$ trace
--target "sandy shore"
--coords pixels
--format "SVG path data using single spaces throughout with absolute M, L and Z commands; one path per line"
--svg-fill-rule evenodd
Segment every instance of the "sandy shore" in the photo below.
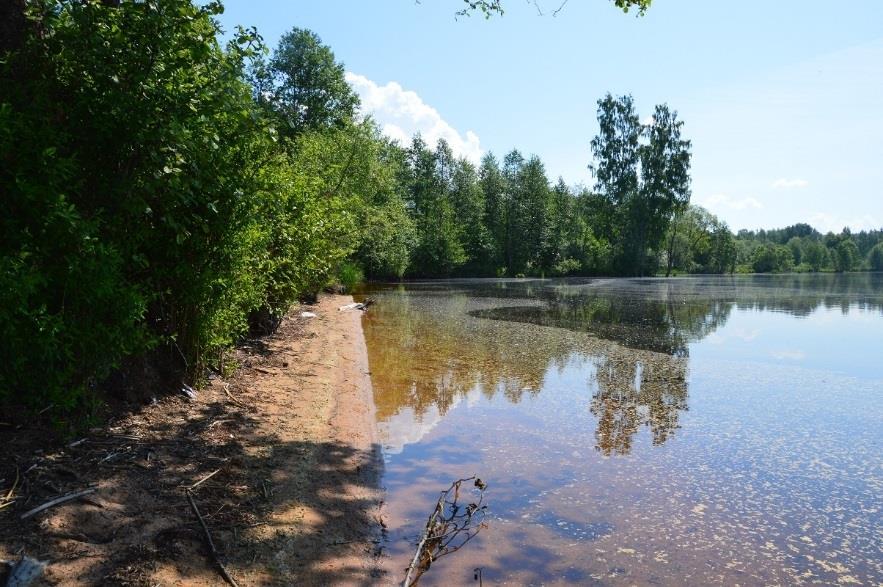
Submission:
M 324 296 L 317 305 L 301 307 L 285 319 L 275 335 L 240 346 L 235 357 L 241 368 L 229 380 L 215 379 L 192 400 L 183 395 L 164 398 L 93 432 L 80 443 L 53 451 L 35 449 L 26 429 L 8 440 L 0 476 L 23 472 L 17 504 L 0 512 L 0 559 L 12 559 L 19 551 L 49 562 L 44 584 L 83 585 L 216 585 L 224 583 L 187 498 L 187 489 L 209 475 L 191 493 L 211 533 L 221 561 L 239 585 L 365 585 L 391 582 L 379 569 L 381 518 L 378 479 L 382 463 L 377 442 L 367 355 L 359 311 L 341 311 L 337 308 L 352 301 L 348 296 Z M 91 486 L 97 490 L 85 500 L 72 501 L 20 522 L 21 513 L 60 494 Z M 303 310 L 317 314 L 314 318 L 301 317 Z

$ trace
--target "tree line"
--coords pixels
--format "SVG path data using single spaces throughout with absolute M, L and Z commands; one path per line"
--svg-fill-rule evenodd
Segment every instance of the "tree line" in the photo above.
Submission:
M 743 272 L 807 272 L 830 271 L 840 272 L 864 270 L 883 271 L 883 230 L 863 230 L 854 234 L 847 226 L 839 233 L 828 232 L 823 234 L 804 222 L 781 229 L 750 231 L 741 229 L 736 236 L 736 261 L 738 269 Z
M 739 264 L 742 247 L 723 222 L 689 204 L 690 143 L 681 136 L 682 121 L 665 105 L 656 106 L 649 123 L 641 123 L 631 96 L 605 96 L 598 102 L 599 133 L 590 143 L 596 184 L 590 188 L 551 181 L 540 158 L 513 150 L 500 159 L 487 153 L 478 165 L 456 156 L 444 140 L 430 146 L 418 135 L 406 146 L 385 138 L 373 121 L 360 115 L 358 97 L 346 82 L 344 67 L 314 32 L 295 28 L 270 53 L 254 29 L 237 28 L 225 45 L 217 18 L 221 2 L 15 0 L 3 6 L 3 35 L 0 41 L 0 356 L 0 403 L 26 403 L 63 422 L 72 409 L 94 413 L 102 390 L 198 381 L 209 369 L 225 371 L 225 351 L 243 336 L 272 330 L 291 305 L 329 287 L 351 286 L 362 278 L 603 274 L 648 275 L 659 271 L 727 271 Z

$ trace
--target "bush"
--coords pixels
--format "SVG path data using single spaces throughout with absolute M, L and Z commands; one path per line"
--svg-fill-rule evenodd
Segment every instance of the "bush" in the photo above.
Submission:
M 337 273 L 337 282 L 345 293 L 352 293 L 358 285 L 364 281 L 364 274 L 361 268 L 353 262 L 346 261 L 342 263 Z
M 266 215 L 272 212 L 274 183 L 267 181 L 282 166 L 268 129 L 257 111 L 241 71 L 255 38 L 241 33 L 226 52 L 216 43 L 218 3 L 196 6 L 188 0 L 170 0 L 160 3 L 119 3 L 45 1 L 29 3 L 33 25 L 25 45 L 0 64 L 0 190 L 3 194 L 0 217 L 0 330 L 0 401 L 71 409 L 127 356 L 140 354 L 157 345 L 168 345 L 185 363 L 192 380 L 246 329 L 248 312 L 266 303 L 270 236 Z
M 578 272 L 581 269 L 582 265 L 579 260 L 571 258 L 565 258 L 556 263 L 551 274 L 558 276 L 564 276 Z

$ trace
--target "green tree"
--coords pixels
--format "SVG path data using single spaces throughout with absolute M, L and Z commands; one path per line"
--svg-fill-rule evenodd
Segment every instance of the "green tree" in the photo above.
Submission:
M 503 213 L 501 221 L 503 226 L 503 239 L 501 244 L 504 265 L 507 273 L 511 275 L 515 275 L 516 249 L 518 238 L 515 224 L 519 214 L 517 208 L 520 203 L 520 198 L 518 193 L 521 171 L 525 163 L 524 157 L 517 149 L 513 149 L 505 157 L 503 161 L 502 173 L 505 189 L 503 195 Z
M 835 271 L 840 272 L 846 272 L 851 271 L 857 268 L 860 258 L 858 247 L 851 238 L 843 238 L 838 242 L 833 251 L 831 256 Z
M 322 43 L 320 37 L 313 32 L 305 29 L 295 28 L 282 37 L 268 65 L 259 60 L 253 70 L 256 96 L 266 103 L 279 120 L 278 131 L 284 136 L 295 137 L 307 130 L 319 130 L 329 128 L 339 128 L 352 120 L 359 103 L 357 96 L 345 79 L 345 70 L 342 63 L 337 62 L 331 49 Z
M 787 240 L 787 245 L 791 252 L 795 265 L 800 265 L 803 260 L 803 241 L 801 237 L 795 236 Z
M 883 271 L 883 242 L 880 242 L 870 249 L 867 257 L 868 267 L 874 271 Z
M 712 273 L 721 273 L 732 272 L 735 270 L 736 258 L 736 247 L 733 235 L 726 223 L 715 220 L 710 237 L 710 255 L 705 269 Z
M 450 148 L 444 140 L 440 140 L 434 153 L 425 143 L 419 135 L 414 138 L 408 151 L 409 183 L 409 207 L 413 214 L 419 239 L 414 254 L 414 272 L 422 275 L 446 276 L 452 273 L 468 259 L 459 238 L 459 232 L 451 195 L 455 160 Z
M 761 273 L 772 272 L 786 272 L 791 270 L 793 266 L 793 258 L 790 250 L 787 246 L 768 243 L 764 243 L 755 249 L 752 258 L 752 266 L 755 272 Z
M 505 271 L 506 245 L 506 218 L 507 214 L 506 199 L 506 181 L 503 175 L 498 162 L 492 153 L 487 153 L 482 159 L 479 171 L 479 184 L 482 191 L 485 204 L 484 219 L 483 223 L 487 229 L 491 240 L 492 250 L 490 265 L 494 272 Z
M 801 261 L 809 266 L 812 271 L 819 271 L 829 263 L 829 256 L 827 248 L 820 242 L 813 240 L 809 240 L 803 244 Z
M 572 225 L 576 223 L 575 212 L 575 200 L 569 187 L 560 176 L 558 181 L 551 190 L 546 213 L 546 222 L 544 226 L 543 245 L 540 255 L 540 265 L 545 269 L 551 269 L 554 274 L 565 274 L 579 269 L 579 261 L 568 256 L 568 246 L 572 236 Z M 558 264 L 565 262 L 564 267 Z
M 493 269 L 494 244 L 489 230 L 485 222 L 486 203 L 483 190 L 479 182 L 479 175 L 474 165 L 465 159 L 460 159 L 455 162 L 452 183 L 451 199 L 459 230 L 458 239 L 462 244 L 468 260 L 460 270 L 468 274 L 485 274 Z
M 511 200 L 510 231 L 514 237 L 511 241 L 511 264 L 508 269 L 513 273 L 538 273 L 541 268 L 540 258 L 545 244 L 544 237 L 547 231 L 548 212 L 550 196 L 549 184 L 544 165 L 538 157 L 532 156 L 520 167 L 511 190 Z
M 653 121 L 647 126 L 641 125 L 631 96 L 615 98 L 609 94 L 599 101 L 598 116 L 600 131 L 591 144 L 595 160 L 596 188 L 607 200 L 613 210 L 614 238 L 617 249 L 617 266 L 621 272 L 639 275 L 652 271 L 651 260 L 661 244 L 674 214 L 685 207 L 689 200 L 690 142 L 681 138 L 682 123 L 666 105 L 660 105 L 655 108 Z M 641 137 L 646 137 L 646 142 L 642 144 Z

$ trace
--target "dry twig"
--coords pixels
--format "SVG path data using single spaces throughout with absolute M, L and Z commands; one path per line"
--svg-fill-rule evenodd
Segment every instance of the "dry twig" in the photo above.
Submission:
M 230 400 L 231 402 L 240 407 L 246 408 L 247 406 L 243 403 L 234 397 L 231 393 L 229 384 L 225 383 L 224 386 L 224 391 L 226 395 Z
M 221 467 L 212 472 L 207 475 L 192 485 L 187 491 L 191 491 L 221 471 Z
M 24 520 L 25 519 L 50 508 L 95 492 L 95 488 L 91 488 L 63 496 L 49 501 L 21 515 L 20 519 Z
M 455 481 L 448 489 L 442 492 L 431 515 L 428 520 L 411 562 L 407 569 L 403 587 L 412 587 L 429 568 L 434 561 L 443 556 L 457 551 L 474 537 L 482 529 L 486 527 L 484 522 L 487 506 L 483 504 L 485 484 L 475 476 Z M 461 484 L 468 481 L 474 481 L 474 486 L 478 491 L 478 499 L 464 507 L 459 502 Z
M 238 587 L 238 585 L 226 569 L 220 559 L 209 530 L 202 515 L 199 511 L 196 504 L 191 491 L 187 489 L 186 494 L 192 510 L 196 516 L 202 528 L 213 560 L 217 565 L 222 576 L 232 587 Z

